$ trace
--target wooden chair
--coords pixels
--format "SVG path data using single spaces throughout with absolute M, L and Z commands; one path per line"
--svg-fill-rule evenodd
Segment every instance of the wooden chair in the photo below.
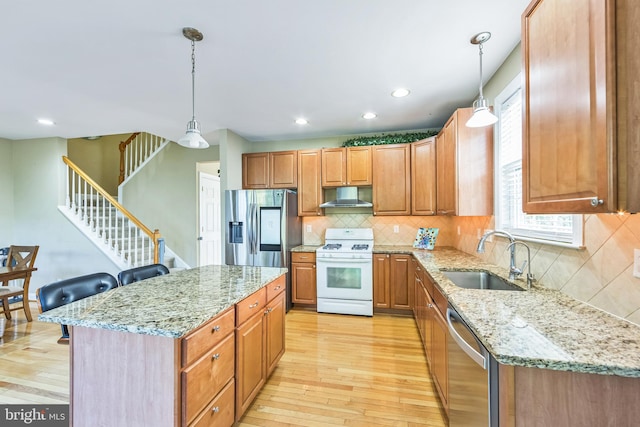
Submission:
M 3 280 L 0 290 L 0 297 L 6 319 L 11 320 L 11 311 L 24 310 L 27 319 L 30 323 L 32 319 L 28 300 L 29 284 L 31 276 L 31 270 L 25 273 L 22 287 L 16 286 L 9 286 L 9 280 Z M 6 263 L 7 268 L 15 271 L 23 269 L 29 269 L 33 268 L 39 247 L 40 246 L 17 246 L 10 246 Z M 12 297 L 16 303 L 22 303 L 22 305 L 17 307 L 11 307 L 9 301 Z

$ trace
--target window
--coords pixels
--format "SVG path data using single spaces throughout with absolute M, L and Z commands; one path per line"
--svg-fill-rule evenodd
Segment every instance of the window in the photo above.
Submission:
M 520 85 L 520 76 L 518 76 L 496 97 L 495 106 L 499 120 L 496 126 L 496 167 L 495 171 L 496 193 L 496 228 L 507 231 L 523 240 L 538 241 L 544 243 L 564 245 L 577 247 L 582 245 L 582 215 L 528 215 L 522 212 L 522 91 Z

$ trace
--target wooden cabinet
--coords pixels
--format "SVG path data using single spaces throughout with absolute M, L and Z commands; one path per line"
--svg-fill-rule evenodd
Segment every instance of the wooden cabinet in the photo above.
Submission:
M 322 149 L 322 187 L 357 186 L 367 186 L 372 185 L 372 151 L 371 146 L 363 146 L 359 147 L 350 147 L 328 148 Z
M 283 188 L 297 188 L 298 164 L 298 160 L 297 151 L 296 150 L 286 151 L 262 153 L 244 153 L 242 156 L 242 186 L 246 189 Z
M 317 276 L 316 275 L 315 252 L 291 252 L 291 273 L 292 303 L 309 304 L 317 304 L 316 285 Z
M 415 288 L 415 300 L 414 317 L 420 334 L 433 381 L 444 409 L 448 414 L 448 358 L 447 349 L 448 329 L 445 319 L 447 304 L 447 300 L 434 284 L 430 276 L 418 265 L 414 276 Z
M 247 410 L 284 353 L 285 349 L 285 325 L 284 321 L 285 311 L 285 275 L 276 280 L 252 294 L 236 305 L 236 321 L 237 325 L 236 336 L 236 409 L 235 418 L 237 422 Z
M 640 27 L 636 24 L 640 13 L 640 3 L 632 0 L 578 0 L 574 1 L 536 0 L 531 3 L 522 15 L 522 46 L 524 71 L 523 179 L 523 211 L 529 213 L 583 213 L 614 212 L 618 210 L 640 211 L 640 170 L 637 166 L 640 161 L 640 123 L 637 119 L 640 96 L 637 82 L 640 66 L 636 50 L 640 42 Z
M 487 216 L 493 214 L 493 127 L 469 128 L 465 126 L 466 121 L 472 116 L 473 108 L 463 108 L 455 111 L 436 138 L 437 186 L 436 196 L 437 214 L 442 215 L 475 216 Z
M 410 273 L 410 262 L 411 256 L 399 254 L 373 254 L 373 304 L 374 308 L 387 308 L 403 310 L 412 310 L 413 298 L 413 277 Z
M 391 144 L 385 145 L 373 146 L 373 215 L 411 215 L 411 144 Z
M 323 195 L 321 183 L 321 150 L 298 150 L 298 216 L 314 216 L 323 215 L 323 210 L 319 206 L 323 201 Z
M 436 137 L 431 137 L 411 144 L 411 215 L 436 215 Z

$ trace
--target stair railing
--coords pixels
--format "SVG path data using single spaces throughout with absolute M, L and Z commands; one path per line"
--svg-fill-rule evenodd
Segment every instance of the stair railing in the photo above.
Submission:
M 159 149 L 166 140 L 164 138 L 144 132 L 135 132 L 124 141 L 119 143 L 120 159 L 119 184 L 120 184 L 145 162 L 155 151 Z
M 162 262 L 160 254 L 164 241 L 161 237 L 159 230 L 152 231 L 118 202 L 67 157 L 63 155 L 63 160 L 67 167 L 66 206 L 77 220 L 87 227 L 96 237 L 105 243 L 126 263 L 132 267 L 153 263 Z

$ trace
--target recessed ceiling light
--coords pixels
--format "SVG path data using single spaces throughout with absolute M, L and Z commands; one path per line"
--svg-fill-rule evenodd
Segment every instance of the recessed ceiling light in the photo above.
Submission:
M 308 124 L 308 120 L 304 118 L 299 118 L 295 120 L 295 123 L 299 125 L 304 125 Z
M 409 95 L 410 91 L 407 89 L 403 88 L 399 88 L 395 90 L 390 94 L 394 97 L 404 97 L 408 95 Z
M 42 118 L 37 120 L 39 124 L 46 125 L 54 125 L 55 123 L 55 122 L 49 119 L 44 119 Z
M 364 114 L 361 116 L 365 119 L 372 119 L 377 117 L 378 116 L 374 113 L 372 112 L 368 112 Z

